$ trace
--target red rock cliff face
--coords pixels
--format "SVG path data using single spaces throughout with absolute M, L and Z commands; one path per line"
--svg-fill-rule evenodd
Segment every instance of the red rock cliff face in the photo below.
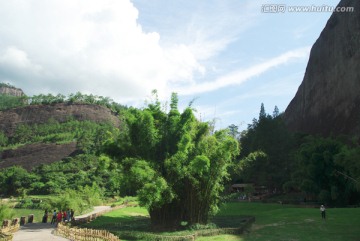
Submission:
M 102 106 L 86 104 L 70 104 L 60 103 L 62 104 L 48 105 L 38 105 L 16 108 L 0 112 L 0 130 L 4 132 L 6 135 L 11 136 L 14 132 L 17 125 L 22 124 L 39 124 L 46 123 L 51 118 L 56 120 L 60 122 L 64 122 L 71 118 L 82 121 L 87 120 L 98 122 L 109 122 L 118 127 L 120 124 L 119 118 L 111 113 L 111 111 L 107 108 Z
M 290 130 L 312 134 L 319 134 L 325 136 L 342 134 L 360 136 L 360 0 L 342 0 L 338 6 L 341 7 L 354 7 L 353 12 L 338 12 L 332 14 L 320 36 L 312 47 L 309 60 L 304 78 L 295 96 L 287 108 L 284 114 L 284 119 Z

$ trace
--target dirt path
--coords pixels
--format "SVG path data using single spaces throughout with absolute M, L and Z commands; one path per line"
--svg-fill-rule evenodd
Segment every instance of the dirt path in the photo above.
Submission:
M 31 224 L 27 224 L 23 226 L 20 227 L 19 231 L 17 231 L 14 235 L 13 241 L 49 241 L 47 240 L 56 241 L 68 241 L 69 239 L 64 238 L 54 235 L 55 229 L 55 225 L 53 225 L 49 223 L 33 223 Z M 97 213 L 106 210 L 110 209 L 110 207 L 108 206 L 96 206 L 92 212 L 79 216 L 75 216 L 75 219 L 85 217 L 91 214 Z

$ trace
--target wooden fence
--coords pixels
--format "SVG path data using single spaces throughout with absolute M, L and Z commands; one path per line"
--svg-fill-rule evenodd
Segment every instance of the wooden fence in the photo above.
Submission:
M 118 237 L 111 233 L 107 231 L 103 230 L 98 230 L 83 228 L 72 228 L 63 224 L 64 223 L 59 223 L 56 232 L 58 235 L 66 238 L 71 240 L 82 241 L 80 240 L 93 241 L 121 241 Z
M 67 226 L 62 223 L 59 223 L 56 232 L 60 236 L 62 236 L 71 240 L 75 240 L 98 241 L 121 241 L 118 237 L 107 231 L 103 230 L 98 230 L 83 228 L 74 228 Z M 106 213 L 128 206 L 132 206 L 133 205 L 122 205 L 114 207 L 110 209 L 95 213 L 82 218 L 77 218 L 70 223 L 73 225 L 77 225 L 87 223 L 94 220 L 98 217 Z
M 13 239 L 13 232 L 14 234 L 18 230 L 20 226 L 19 222 L 19 218 L 16 218 L 11 221 L 9 220 L 4 220 L 2 225 L 0 229 L 0 241 L 9 241 Z

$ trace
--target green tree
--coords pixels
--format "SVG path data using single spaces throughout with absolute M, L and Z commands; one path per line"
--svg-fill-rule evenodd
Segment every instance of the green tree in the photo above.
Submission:
M 140 203 L 148 208 L 153 225 L 168 226 L 179 226 L 182 220 L 191 223 L 206 223 L 210 213 L 216 211 L 220 198 L 220 193 L 223 189 L 223 180 L 228 177 L 228 169 L 234 157 L 239 152 L 238 143 L 230 136 L 226 130 L 216 132 L 211 136 L 209 132 L 209 124 L 199 122 L 195 117 L 192 110 L 189 106 L 180 114 L 177 108 L 177 96 L 173 93 L 171 101 L 169 114 L 163 111 L 157 98 L 143 110 L 131 109 L 126 119 L 128 126 L 128 135 L 120 137 L 105 148 L 114 159 L 118 159 L 123 167 L 124 180 L 131 179 L 132 188 L 137 191 Z M 130 140 L 131 145 L 122 145 Z
M 229 133 L 234 139 L 238 139 L 240 132 L 238 130 L 238 126 L 234 125 L 236 124 L 231 124 L 229 127 L 228 125 Z
M 261 106 L 259 116 L 259 120 L 261 120 L 265 118 L 266 118 L 267 115 L 266 114 L 265 108 L 263 103 L 261 103 Z
M 36 175 L 29 173 L 24 169 L 20 167 L 15 166 L 4 169 L 0 173 L 0 193 L 7 196 L 12 195 L 17 195 L 22 194 L 24 190 L 25 192 L 30 189 L 32 183 L 36 182 L 38 181 L 38 177 Z
M 258 120 L 254 119 L 252 124 L 249 125 L 246 131 L 242 133 L 240 140 L 242 152 L 239 158 L 239 165 L 244 166 L 238 170 L 240 170 L 239 174 L 233 177 L 234 181 L 251 182 L 257 185 L 264 185 L 271 189 L 281 190 L 284 183 L 290 180 L 292 171 L 294 167 L 292 155 L 295 149 L 295 141 L 291 133 L 288 132 L 287 129 L 280 116 L 274 117 L 270 115 L 266 114 L 264 106 L 262 103 Z M 260 155 L 252 155 L 252 153 L 263 153 Z M 240 164 L 245 161 L 246 165 Z
M 296 155 L 297 163 L 296 170 L 293 174 L 292 180 L 296 187 L 307 194 L 309 198 L 315 199 L 329 204 L 344 205 L 358 202 L 359 198 L 359 193 L 356 189 L 356 183 L 352 180 L 340 174 L 344 174 L 349 173 L 349 168 L 346 156 L 350 153 L 354 154 L 349 147 L 348 147 L 340 141 L 329 138 L 324 138 L 308 136 L 304 140 Z M 352 150 L 356 153 L 356 149 Z
M 340 152 L 335 158 L 335 163 L 340 166 L 343 167 L 343 171 L 339 170 L 335 170 L 338 175 L 345 179 L 349 180 L 359 192 L 360 190 L 360 147 L 358 144 L 354 144 L 356 145 L 352 147 L 345 145 L 343 146 Z
M 277 106 L 275 106 L 274 109 L 273 114 L 273 118 L 274 118 L 278 117 L 280 113 L 279 114 L 279 110 Z

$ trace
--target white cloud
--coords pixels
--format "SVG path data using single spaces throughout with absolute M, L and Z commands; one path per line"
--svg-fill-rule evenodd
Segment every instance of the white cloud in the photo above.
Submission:
M 0 81 L 7 80 L 33 94 L 46 90 L 56 93 L 60 92 L 65 93 L 80 91 L 110 96 L 115 99 L 124 101 L 142 98 L 155 88 L 164 93 L 168 82 L 186 82 L 192 79 L 192 75 L 197 72 L 203 72 L 204 68 L 198 61 L 191 48 L 183 44 L 174 44 L 164 47 L 160 45 L 160 35 L 156 32 L 144 32 L 137 22 L 138 11 L 129 0 L 90 0 L 86 1 L 78 0 L 24 0 L 14 1 L 0 0 L 0 20 L 3 24 L 0 27 Z M 41 71 L 41 75 L 36 74 Z
M 303 58 L 308 57 L 310 49 L 310 47 L 301 48 L 286 52 L 276 57 L 259 64 L 257 64 L 246 69 L 242 69 L 237 71 L 232 72 L 226 75 L 220 77 L 213 81 L 208 82 L 204 82 L 190 86 L 178 88 L 177 92 L 182 95 L 192 95 L 205 92 L 214 91 L 218 89 L 233 85 L 238 85 L 244 83 L 244 82 L 265 72 L 272 68 L 276 67 L 280 65 L 285 64 L 294 59 Z
M 23 69 L 28 70 L 33 72 L 37 72 L 41 70 L 41 66 L 32 63 L 25 52 L 15 47 L 11 46 L 4 50 L 2 54 L 0 54 L 0 64 L 3 65 L 17 69 Z

